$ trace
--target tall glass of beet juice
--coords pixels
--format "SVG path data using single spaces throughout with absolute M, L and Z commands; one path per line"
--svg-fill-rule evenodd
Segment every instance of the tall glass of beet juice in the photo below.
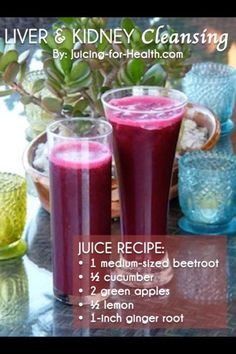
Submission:
M 121 225 L 123 235 L 166 235 L 167 226 L 168 198 L 177 141 L 187 99 L 185 95 L 177 90 L 155 87 L 136 86 L 111 90 L 102 95 L 102 99 L 105 110 L 105 115 L 113 126 L 114 152 L 119 185 L 121 206 Z
M 55 297 L 64 302 L 73 303 L 77 301 L 77 295 L 81 295 L 85 304 L 90 296 L 91 283 L 88 265 L 81 265 L 81 276 L 74 273 L 74 264 L 73 243 L 76 237 L 81 241 L 90 241 L 93 235 L 110 235 L 111 219 L 111 149 L 112 127 L 109 123 L 101 119 L 79 118 L 70 118 L 54 122 L 48 128 L 49 159 L 50 165 L 50 190 L 51 212 L 51 226 L 53 241 L 53 269 L 54 291 Z M 100 291 L 105 285 L 100 281 L 96 286 L 96 293 L 92 300 L 98 300 Z M 74 287 L 74 277 L 80 278 L 76 295 Z

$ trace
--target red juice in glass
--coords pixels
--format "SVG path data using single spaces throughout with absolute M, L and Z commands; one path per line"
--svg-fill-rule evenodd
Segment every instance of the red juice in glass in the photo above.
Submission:
M 53 267 L 54 289 L 55 296 L 61 300 L 66 302 L 70 302 L 70 296 L 74 296 L 73 289 L 73 277 L 77 275 L 73 273 L 73 240 L 75 236 L 79 236 L 80 241 L 90 240 L 91 235 L 110 235 L 111 219 L 111 153 L 108 140 L 111 133 L 111 128 L 108 122 L 94 122 L 95 126 L 88 127 L 88 138 L 81 136 L 77 131 L 78 137 L 69 138 L 61 136 L 54 133 L 49 134 L 49 146 L 51 213 L 51 227 L 53 239 Z M 91 287 L 90 279 L 90 275 L 87 268 L 87 274 L 84 274 L 81 283 L 84 295 L 88 295 Z M 104 132 L 96 129 L 96 125 L 100 124 L 105 126 Z M 100 281 L 95 292 L 99 293 L 104 284 Z M 80 119 L 72 119 L 78 126 Z M 81 270 L 86 271 L 86 265 Z M 74 127 L 70 124 L 69 130 Z M 108 136 L 106 133 L 106 128 L 108 131 Z
M 166 235 L 169 192 L 174 158 L 186 98 L 181 92 L 159 88 L 136 87 L 132 88 L 112 90 L 104 94 L 103 101 L 106 115 L 113 127 L 114 152 L 119 185 L 122 216 L 121 226 L 123 235 Z

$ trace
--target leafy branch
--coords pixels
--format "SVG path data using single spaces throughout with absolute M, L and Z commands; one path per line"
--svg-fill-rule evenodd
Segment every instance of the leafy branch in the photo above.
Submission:
M 107 20 L 101 17 L 97 18 L 75 18 L 59 18 L 57 23 L 53 24 L 52 31 L 47 38 L 47 43 L 41 43 L 43 66 L 45 75 L 43 79 L 36 80 L 30 90 L 24 88 L 24 81 L 26 70 L 26 63 L 30 53 L 26 51 L 20 55 L 13 46 L 5 46 L 0 38 L 0 85 L 5 85 L 4 89 L 0 91 L 0 96 L 6 96 L 16 92 L 20 95 L 23 104 L 32 103 L 53 114 L 57 117 L 65 115 L 73 116 L 93 114 L 97 116 L 103 115 L 103 110 L 101 102 L 101 94 L 110 88 L 134 85 L 152 85 L 163 86 L 167 85 L 169 80 L 174 80 L 183 77 L 190 68 L 188 61 L 191 55 L 189 47 L 185 44 L 175 45 L 168 42 L 164 45 L 155 43 L 145 44 L 141 41 L 142 31 L 131 18 L 122 18 L 120 27 L 128 32 L 134 30 L 129 44 L 124 35 L 120 44 L 109 43 L 105 37 L 100 42 L 94 44 L 82 43 L 73 43 L 72 29 L 85 29 L 107 30 Z M 72 52 L 80 51 L 84 52 L 89 51 L 106 54 L 110 51 L 124 53 L 127 49 L 139 52 L 147 52 L 154 49 L 160 54 L 160 59 L 150 58 L 146 59 L 140 58 L 128 59 L 122 55 L 115 58 L 104 55 L 103 59 L 95 58 L 81 58 L 77 59 L 71 56 Z M 183 52 L 183 58 L 162 59 L 162 52 Z M 66 38 L 62 44 L 55 43 L 55 31 L 59 28 L 63 29 L 61 34 Z M 170 36 L 175 31 L 167 25 L 163 34 Z M 45 87 L 50 92 L 50 96 L 43 96 L 42 91 Z M 55 50 L 61 56 L 61 60 L 53 54 Z

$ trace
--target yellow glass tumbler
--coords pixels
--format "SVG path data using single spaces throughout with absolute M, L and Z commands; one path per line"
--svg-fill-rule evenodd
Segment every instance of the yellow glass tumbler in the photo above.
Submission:
M 26 217 L 26 180 L 22 177 L 12 173 L 0 172 L 0 260 L 7 260 L 7 259 L 19 257 L 24 255 L 27 249 L 25 241 L 21 239 L 25 225 Z

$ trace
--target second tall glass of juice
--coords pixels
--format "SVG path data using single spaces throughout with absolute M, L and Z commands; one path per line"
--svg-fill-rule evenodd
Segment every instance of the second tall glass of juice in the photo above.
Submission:
M 123 235 L 164 235 L 167 231 L 167 220 L 169 193 L 174 159 L 177 141 L 187 99 L 185 95 L 177 90 L 155 87 L 136 86 L 107 91 L 102 97 L 106 116 L 113 126 L 114 152 L 119 185 L 121 206 L 121 226 Z

